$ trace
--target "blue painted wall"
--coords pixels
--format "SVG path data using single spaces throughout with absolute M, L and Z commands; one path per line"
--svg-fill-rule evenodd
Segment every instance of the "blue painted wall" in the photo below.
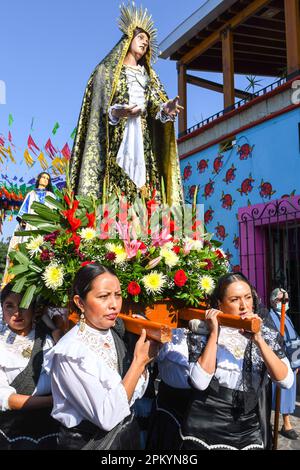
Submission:
M 281 198 L 286 195 L 300 194 L 300 149 L 298 124 L 300 123 L 300 110 L 296 109 L 236 135 L 236 143 L 232 150 L 219 154 L 219 145 L 215 145 L 189 157 L 181 160 L 181 171 L 186 201 L 191 203 L 195 185 L 199 185 L 197 203 L 203 203 L 207 230 L 214 233 L 216 238 L 223 242 L 223 250 L 229 253 L 232 267 L 239 265 L 239 230 L 237 214 L 239 208 Z

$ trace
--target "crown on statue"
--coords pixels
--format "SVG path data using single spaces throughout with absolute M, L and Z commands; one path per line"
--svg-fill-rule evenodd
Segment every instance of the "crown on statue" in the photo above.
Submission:
M 144 30 L 149 36 L 149 47 L 152 61 L 155 61 L 158 55 L 157 30 L 154 26 L 154 22 L 152 20 L 152 15 L 149 14 L 147 9 L 140 6 L 139 8 L 135 6 L 134 1 L 126 5 L 124 4 L 120 5 L 120 10 L 121 12 L 119 20 L 119 27 L 122 32 L 130 38 L 133 38 L 133 33 L 136 28 L 140 28 Z

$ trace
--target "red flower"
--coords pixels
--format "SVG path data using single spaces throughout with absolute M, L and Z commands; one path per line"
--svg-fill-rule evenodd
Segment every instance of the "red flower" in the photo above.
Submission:
M 86 215 L 88 219 L 88 227 L 95 228 L 96 222 L 96 216 L 95 212 L 90 213 L 86 212 Z
M 223 259 L 224 258 L 224 254 L 218 249 L 217 250 L 216 248 L 215 253 L 219 259 Z
M 211 270 L 213 268 L 213 264 L 211 260 L 209 259 L 202 259 L 204 260 L 202 261 L 207 263 L 206 266 L 203 267 L 204 270 Z
M 107 254 L 106 252 L 105 258 L 109 261 L 114 261 L 116 257 L 116 254 L 113 252 L 108 252 Z
M 79 236 L 74 232 L 73 232 L 71 237 L 70 237 L 68 241 L 69 243 L 73 241 L 74 244 L 76 248 L 78 248 L 80 244 L 81 240 L 80 236 Z
M 89 264 L 93 264 L 96 262 L 94 261 L 85 261 L 81 263 L 81 267 L 83 267 Z
M 40 253 L 40 257 L 41 261 L 47 261 L 54 257 L 54 253 L 49 251 L 50 250 L 42 250 L 41 255 Z
M 186 283 L 188 279 L 184 270 L 179 270 L 175 273 L 174 278 L 174 283 L 179 287 L 183 287 Z
M 68 219 L 72 232 L 76 232 L 76 231 L 81 225 L 81 220 L 73 217 L 69 219 Z
M 68 206 L 69 208 L 71 206 L 71 202 L 69 197 L 66 195 L 64 195 L 64 199 Z
M 127 289 L 128 293 L 134 296 L 137 295 L 139 295 L 141 291 L 141 288 L 137 282 L 133 281 L 131 281 L 128 285 Z
M 59 233 L 58 229 L 57 231 L 52 232 L 46 235 L 44 235 L 44 241 L 48 241 L 53 245 L 55 245 L 56 238 L 58 237 Z
M 180 251 L 180 246 L 174 246 L 172 249 L 173 252 L 178 255 Z

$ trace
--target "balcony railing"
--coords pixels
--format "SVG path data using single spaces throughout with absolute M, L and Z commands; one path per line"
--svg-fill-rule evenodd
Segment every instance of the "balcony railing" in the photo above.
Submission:
M 207 118 L 191 127 L 180 133 L 179 133 L 178 137 L 180 138 L 184 136 L 188 135 L 201 128 L 211 123 L 221 117 L 232 111 L 240 108 L 258 97 L 263 96 L 271 92 L 289 81 L 293 79 L 300 74 L 300 70 L 285 77 L 281 78 L 273 83 L 261 89 L 254 93 L 249 93 L 249 97 L 243 99 L 215 114 Z

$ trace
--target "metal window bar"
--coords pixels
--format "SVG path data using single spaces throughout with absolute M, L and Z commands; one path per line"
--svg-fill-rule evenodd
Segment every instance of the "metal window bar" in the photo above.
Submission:
M 256 288 L 264 304 L 268 306 L 270 293 L 275 287 L 283 287 L 289 292 L 292 318 L 296 328 L 300 333 L 300 197 L 291 199 L 284 199 L 265 204 L 260 208 L 254 207 L 251 212 L 247 210 L 241 215 L 239 225 L 241 266 L 245 275 L 249 277 Z

